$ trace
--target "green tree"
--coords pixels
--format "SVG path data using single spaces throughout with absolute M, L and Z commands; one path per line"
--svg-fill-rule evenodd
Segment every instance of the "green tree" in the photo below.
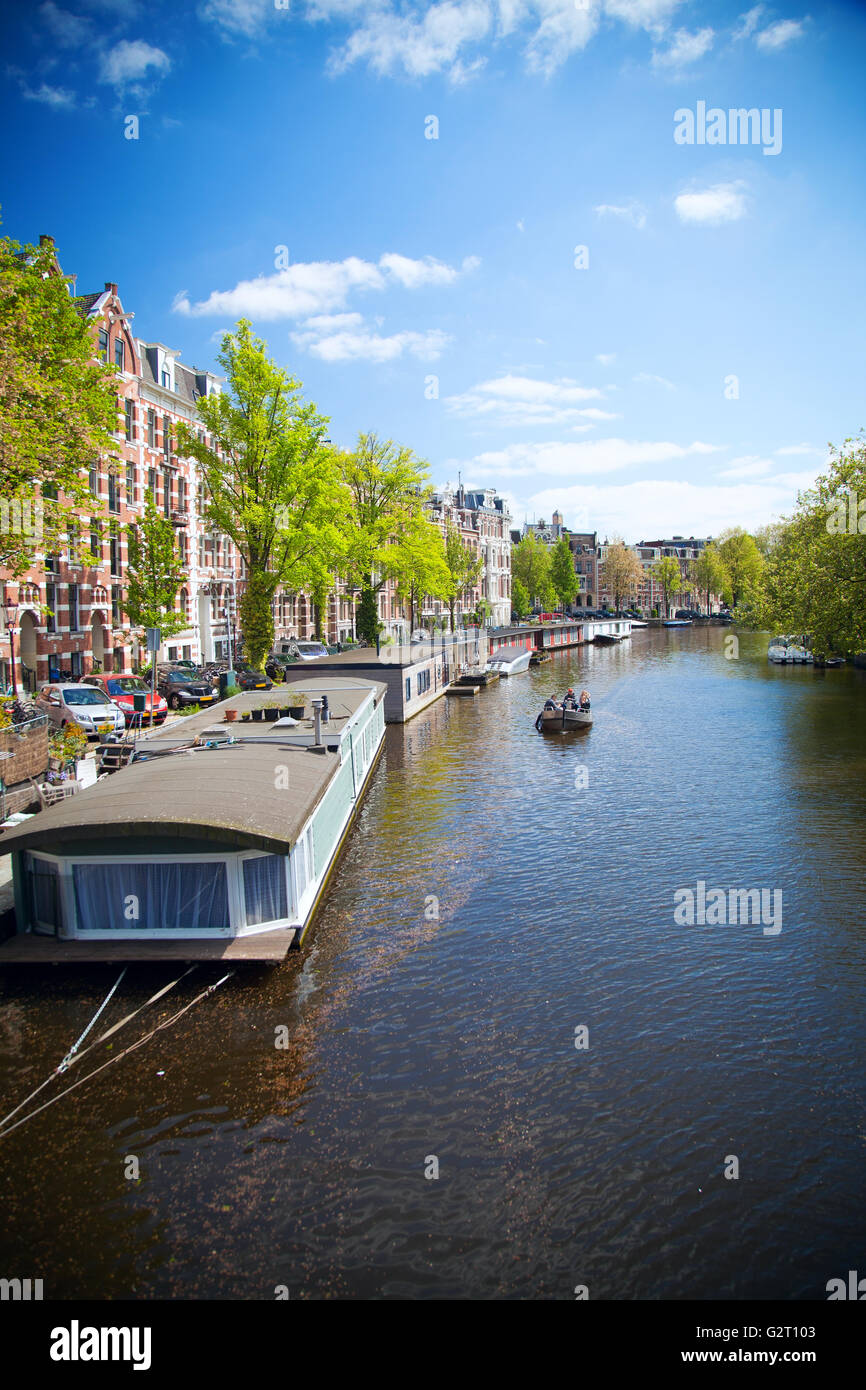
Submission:
M 741 528 L 734 527 L 722 532 L 718 539 L 718 551 L 727 574 L 730 587 L 730 598 L 732 607 L 755 604 L 760 602 L 761 585 L 764 563 L 762 556 L 753 536 Z
M 837 653 L 852 655 L 866 649 L 866 442 L 861 437 L 846 440 L 841 449 L 832 449 L 829 471 L 817 479 L 813 488 L 799 495 L 795 513 L 780 524 L 780 534 L 767 559 L 763 575 L 762 602 L 755 621 L 785 632 L 810 635 L 815 654 L 820 657 Z
M 651 576 L 662 589 L 663 593 L 663 604 L 662 617 L 667 618 L 670 612 L 671 600 L 674 595 L 682 591 L 683 585 L 683 579 L 679 561 L 670 555 L 658 559 L 651 567 Z
M 22 245 L 4 236 L 0 241 L 0 495 L 9 508 L 9 523 L 0 527 L 0 564 L 16 575 L 30 567 L 38 550 L 50 554 L 59 551 L 77 509 L 86 506 L 93 511 L 86 473 L 97 458 L 115 448 L 110 433 L 119 427 L 115 370 L 95 361 L 91 327 L 77 302 L 69 295 L 70 280 L 60 273 L 53 246 Z
M 622 609 L 625 599 L 635 592 L 643 576 L 642 566 L 634 550 L 626 546 L 621 537 L 615 537 L 607 546 L 605 558 L 601 567 L 601 584 L 612 595 L 614 602 L 614 609 L 617 613 Z
M 368 642 L 374 643 L 382 628 L 378 615 L 378 593 L 391 578 L 406 585 L 418 558 L 419 537 L 430 524 L 425 515 L 431 489 L 426 485 L 427 465 L 408 448 L 370 433 L 359 435 L 356 451 L 339 455 L 339 465 L 346 496 L 345 537 L 345 565 L 361 595 L 356 628 Z
M 126 527 L 128 550 L 127 585 L 124 607 L 131 623 L 138 628 L 160 628 L 163 641 L 188 628 L 189 619 L 176 611 L 177 594 L 185 575 L 179 559 L 174 528 L 154 504 L 152 497 L 148 495 L 143 516 L 139 522 Z
M 395 573 L 398 594 L 410 609 L 410 631 L 419 626 L 418 614 L 425 597 L 447 599 L 451 591 L 451 577 L 446 559 L 445 547 L 440 529 L 423 514 L 412 515 L 399 532 L 400 542 Z
M 444 557 L 449 579 L 446 596 L 448 601 L 451 632 L 455 631 L 455 606 L 457 598 L 467 589 L 474 588 L 480 578 L 483 566 L 481 557 L 464 544 L 459 528 L 447 522 L 444 539 Z
M 569 606 L 573 601 L 578 588 L 573 556 L 567 540 L 563 537 L 556 542 L 551 552 L 550 571 L 550 579 L 563 607 Z
M 520 581 L 532 602 L 542 600 L 546 590 L 550 574 L 550 552 L 547 546 L 538 540 L 530 531 L 512 550 L 512 578 Z
M 511 605 L 513 613 L 518 620 L 527 616 L 530 610 L 530 603 L 527 591 L 523 583 L 519 579 L 513 578 L 511 589 Z
M 247 580 L 238 605 L 246 656 L 251 665 L 259 668 L 274 640 L 272 599 L 279 584 L 297 592 L 311 587 L 322 567 L 337 568 L 343 548 L 342 522 L 347 509 L 334 451 L 325 446 L 326 418 L 301 396 L 301 384 L 269 359 L 264 341 L 254 336 L 249 322 L 241 319 L 233 334 L 224 333 L 218 360 L 226 376 L 226 388 L 198 401 L 198 415 L 213 444 L 200 441 L 194 429 L 178 424 L 178 451 L 197 460 L 206 489 L 205 520 L 234 541 L 246 564 Z
M 724 564 L 714 543 L 710 542 L 703 549 L 693 564 L 691 573 L 698 590 L 705 598 L 707 612 L 710 611 L 712 595 L 721 596 L 726 586 L 730 583 Z

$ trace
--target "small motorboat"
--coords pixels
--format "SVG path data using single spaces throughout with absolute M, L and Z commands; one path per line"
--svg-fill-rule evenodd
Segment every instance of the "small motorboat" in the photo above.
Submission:
M 586 729 L 592 726 L 593 718 L 590 710 L 564 708 L 560 706 L 555 709 L 543 709 L 539 714 L 536 721 L 536 727 L 541 732 L 556 732 Z
M 486 670 L 498 672 L 500 676 L 510 676 L 529 669 L 532 649 L 515 645 L 510 645 L 499 648 L 491 654 L 487 662 Z
M 606 645 L 612 645 L 622 640 L 622 633 L 599 633 L 594 636 L 593 641 L 595 644 Z
M 783 636 L 777 636 L 772 639 L 767 652 L 768 660 L 777 664 L 782 664 L 787 663 L 790 659 L 788 649 L 788 639 Z
M 692 621 L 691 619 L 676 619 L 674 620 L 665 620 L 663 625 L 667 628 L 677 628 L 689 626 L 691 625 Z
M 551 655 L 548 651 L 542 650 L 536 650 L 531 653 L 530 660 L 530 666 L 534 667 L 539 665 L 549 663 L 552 659 Z

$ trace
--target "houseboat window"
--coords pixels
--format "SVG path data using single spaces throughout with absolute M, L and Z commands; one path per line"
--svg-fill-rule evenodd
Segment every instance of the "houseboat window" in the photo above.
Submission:
M 223 862 L 191 862 L 84 864 L 73 864 L 73 879 L 79 932 L 187 930 L 226 930 L 230 927 L 226 867 Z
M 53 933 L 57 932 L 61 925 L 61 912 L 59 888 L 59 877 L 56 865 L 40 860 L 28 855 L 26 859 L 27 884 L 30 918 L 35 930 L 49 930 Z
M 411 677 L 407 676 L 405 680 L 405 694 L 407 702 L 411 700 Z
M 244 890 L 247 925 L 258 925 L 267 922 L 285 919 L 288 915 L 285 858 L 277 855 L 269 855 L 243 861 Z

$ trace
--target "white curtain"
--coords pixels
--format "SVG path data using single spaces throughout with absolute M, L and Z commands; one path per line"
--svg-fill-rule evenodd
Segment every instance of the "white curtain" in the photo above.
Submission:
M 269 855 L 243 861 L 244 890 L 247 925 L 257 925 L 267 922 L 284 919 L 288 916 L 286 884 L 286 860 L 283 856 Z
M 92 931 L 227 930 L 230 926 L 225 863 L 187 861 L 180 863 L 140 863 L 119 861 L 111 864 L 74 864 L 73 875 L 79 932 Z

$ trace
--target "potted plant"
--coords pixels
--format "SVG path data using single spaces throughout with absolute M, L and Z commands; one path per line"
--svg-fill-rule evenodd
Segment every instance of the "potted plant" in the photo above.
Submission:
M 288 711 L 288 715 L 296 719 L 303 719 L 305 710 L 306 699 L 306 695 L 302 694 L 291 694 L 288 698 L 289 702 L 286 707 Z
M 279 700 L 271 700 L 266 703 L 263 711 L 265 720 L 274 721 L 279 717 L 280 709 L 280 704 Z
M 251 710 L 251 717 L 254 722 L 262 722 L 264 711 L 262 707 L 256 707 Z
M 251 718 L 251 715 L 250 711 L 245 711 L 241 713 L 241 722 L 249 722 Z

